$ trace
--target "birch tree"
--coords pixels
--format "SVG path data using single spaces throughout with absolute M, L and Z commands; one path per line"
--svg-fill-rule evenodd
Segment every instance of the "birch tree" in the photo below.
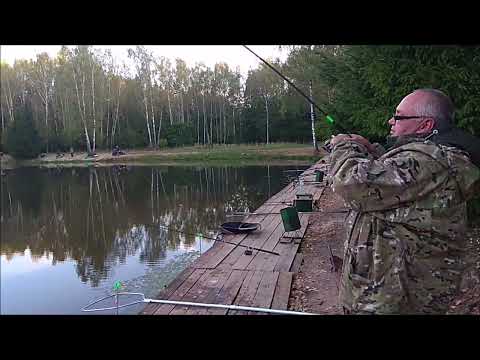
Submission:
M 88 154 L 93 154 L 88 128 L 87 117 L 87 112 L 85 100 L 85 94 L 87 85 L 85 82 L 88 75 L 89 51 L 88 46 L 79 46 L 71 53 L 71 58 L 72 74 L 74 82 L 79 115 L 79 116 L 83 124 Z
M 152 135 L 150 123 L 149 119 L 150 117 L 149 102 L 151 87 L 151 68 L 152 56 L 150 52 L 148 52 L 144 46 L 137 46 L 135 50 L 129 48 L 128 53 L 129 57 L 135 61 L 138 79 L 139 79 L 143 98 L 144 113 L 145 117 L 148 136 L 149 146 L 152 147 Z
M 36 61 L 34 65 L 34 69 L 32 78 L 32 82 L 37 94 L 40 98 L 44 106 L 44 116 L 46 136 L 46 152 L 50 151 L 49 150 L 49 133 L 48 129 L 49 111 L 49 107 L 52 91 L 54 84 L 54 66 L 53 62 L 46 53 L 38 54 Z

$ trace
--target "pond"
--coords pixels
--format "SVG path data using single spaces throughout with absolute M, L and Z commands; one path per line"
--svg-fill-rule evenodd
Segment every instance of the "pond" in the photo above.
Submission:
M 92 301 L 112 293 L 114 282 L 121 281 L 124 291 L 144 293 L 146 297 L 154 297 L 186 267 L 213 245 L 214 241 L 204 237 L 214 237 L 219 227 L 232 212 L 252 212 L 287 184 L 288 180 L 284 171 L 288 169 L 305 169 L 309 166 L 264 166 L 227 167 L 124 166 L 77 168 L 18 168 L 2 177 L 1 206 L 1 314 L 84 314 L 80 309 Z M 119 310 L 121 314 L 135 314 L 142 310 L 142 304 Z M 93 314 L 114 314 L 115 310 Z

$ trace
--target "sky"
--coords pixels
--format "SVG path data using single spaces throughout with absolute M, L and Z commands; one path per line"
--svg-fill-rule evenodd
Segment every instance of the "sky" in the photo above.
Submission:
M 192 45 L 188 46 L 184 45 L 155 45 L 153 46 L 144 46 L 153 52 L 155 56 L 164 56 L 170 58 L 173 64 L 176 57 L 186 61 L 188 67 L 192 67 L 198 62 L 202 62 L 212 69 L 216 62 L 226 62 L 233 70 L 238 66 L 243 76 L 247 75 L 249 69 L 258 67 L 260 60 L 240 45 Z M 47 52 L 52 58 L 60 49 L 62 45 L 33 45 L 29 46 L 21 45 L 2 45 L 0 49 L 0 56 L 2 61 L 12 65 L 16 59 L 35 59 L 37 53 Z M 287 58 L 288 51 L 283 49 L 281 51 L 277 45 L 253 45 L 249 48 L 265 59 L 274 59 L 278 57 L 283 61 Z M 105 46 L 94 46 L 93 49 L 105 49 L 110 48 L 114 57 L 118 59 L 120 63 L 124 60 L 128 65 L 132 66 L 131 60 L 128 59 L 127 52 L 127 48 L 135 48 L 135 45 L 107 45 Z

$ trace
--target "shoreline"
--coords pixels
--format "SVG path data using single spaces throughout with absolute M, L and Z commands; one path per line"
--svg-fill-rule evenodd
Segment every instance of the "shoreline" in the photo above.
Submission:
M 69 153 L 64 153 L 59 159 L 56 153 L 49 153 L 40 158 L 25 160 L 17 160 L 8 155 L 2 157 L 2 169 L 13 169 L 19 167 L 37 166 L 44 167 L 74 167 L 127 165 L 138 166 L 161 165 L 182 165 L 187 166 L 206 165 L 211 166 L 232 164 L 249 165 L 273 163 L 308 165 L 317 162 L 324 154 L 320 153 L 315 154 L 311 146 L 300 144 L 286 144 L 254 145 L 218 145 L 211 147 L 195 146 L 170 149 L 139 149 L 127 150 L 125 155 L 113 156 L 110 151 L 98 151 L 96 156 L 92 158 L 87 158 L 85 153 L 75 153 L 72 158 Z

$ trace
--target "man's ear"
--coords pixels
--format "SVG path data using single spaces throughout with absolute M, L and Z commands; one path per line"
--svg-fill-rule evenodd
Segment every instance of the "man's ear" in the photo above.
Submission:
M 432 131 L 435 127 L 435 120 L 431 118 L 427 118 L 423 124 L 422 124 L 421 128 L 422 132 L 428 132 Z

